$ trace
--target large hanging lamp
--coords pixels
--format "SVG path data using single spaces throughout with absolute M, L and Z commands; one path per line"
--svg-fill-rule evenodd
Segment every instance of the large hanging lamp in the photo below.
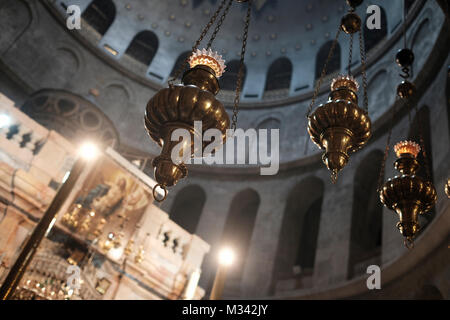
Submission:
M 226 138 L 226 130 L 231 126 L 232 130 L 236 128 L 238 109 L 244 66 L 244 59 L 251 13 L 251 0 L 236 0 L 236 2 L 248 2 L 248 6 L 243 35 L 239 73 L 236 85 L 236 92 L 233 111 L 233 117 L 231 121 L 223 105 L 216 97 L 220 89 L 218 79 L 225 70 L 224 62 L 218 53 L 212 51 L 211 47 L 234 0 L 223 0 L 196 42 L 192 49 L 192 54 L 186 61 L 190 67 L 183 75 L 181 84 L 175 85 L 174 82 L 183 71 L 185 64 L 178 70 L 173 78 L 168 83 L 168 87 L 157 92 L 148 102 L 145 115 L 145 127 L 151 138 L 162 147 L 161 154 L 152 161 L 155 172 L 155 178 L 158 184 L 153 188 L 153 195 L 156 201 L 163 201 L 167 195 L 167 188 L 174 185 L 187 175 L 186 154 L 193 156 L 200 152 L 204 157 L 203 149 L 211 142 L 203 142 L 200 150 L 195 150 L 194 141 L 199 138 L 202 142 L 203 132 L 209 129 L 218 129 L 222 134 L 222 143 Z M 176 161 L 171 157 L 173 149 L 180 141 L 170 141 L 173 131 L 180 128 L 185 129 L 190 133 L 191 143 L 181 147 Z M 201 42 L 222 11 L 224 10 L 208 43 L 206 49 L 198 50 Z M 200 130 L 194 127 L 194 121 L 202 121 L 202 126 Z M 164 193 L 163 197 L 158 197 L 157 188 L 161 188 Z
M 368 141 L 371 136 L 371 123 L 368 113 L 368 105 L 365 55 L 361 30 L 361 18 L 353 11 L 363 1 L 347 1 L 351 8 L 348 13 L 342 18 L 341 23 L 331 47 L 320 77 L 317 83 L 313 97 L 307 113 L 308 125 L 308 132 L 312 141 L 321 149 L 326 150 L 321 159 L 331 173 L 331 179 L 334 184 L 337 180 L 338 174 L 348 162 L 349 154 L 362 148 Z M 319 106 L 312 112 L 314 105 L 327 70 L 327 66 L 333 55 L 341 30 L 350 36 L 350 49 L 347 75 L 340 75 L 333 79 L 331 85 L 331 92 L 327 102 Z M 362 70 L 364 102 L 363 108 L 359 107 L 357 93 L 359 86 L 351 73 L 353 38 L 354 33 L 359 33 L 359 40 Z
M 419 216 L 428 212 L 435 204 L 437 200 L 437 194 L 431 178 L 431 173 L 426 153 L 421 124 L 419 127 L 420 145 L 412 141 L 402 141 L 393 146 L 398 159 L 394 162 L 394 167 L 402 174 L 389 179 L 386 183 L 382 184 L 385 169 L 385 164 L 390 144 L 393 122 L 392 122 L 388 134 L 384 158 L 380 172 L 379 183 L 378 189 L 381 202 L 388 208 L 396 212 L 399 217 L 397 228 L 404 237 L 404 243 L 407 248 L 412 248 L 414 245 L 414 239 L 420 230 Z M 414 84 L 408 81 L 410 74 L 410 67 L 414 60 L 414 53 L 406 47 L 405 29 L 404 32 L 404 48 L 398 51 L 396 58 L 397 64 L 401 67 L 403 73 L 399 75 L 404 79 L 397 88 L 397 96 L 404 101 L 408 110 L 408 116 L 411 126 L 410 99 L 415 93 L 415 88 Z M 427 177 L 421 177 L 416 174 L 420 166 L 416 156 L 422 151 Z M 393 119 L 395 115 L 395 108 L 393 111 Z M 418 112 L 416 104 L 416 114 Z

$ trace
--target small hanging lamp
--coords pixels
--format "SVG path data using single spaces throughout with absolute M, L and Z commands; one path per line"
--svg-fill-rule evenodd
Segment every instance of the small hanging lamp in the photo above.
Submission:
M 210 48 L 234 0 L 223 0 L 196 42 L 192 49 L 192 54 L 186 61 L 191 68 L 184 73 L 181 85 L 172 84 L 183 71 L 185 64 L 177 71 L 173 79 L 169 80 L 168 87 L 157 92 L 148 102 L 144 119 L 146 129 L 151 138 L 163 148 L 161 154 L 153 160 L 153 166 L 155 170 L 155 178 L 158 184 L 153 188 L 153 196 L 157 202 L 164 201 L 167 196 L 167 187 L 173 186 L 181 179 L 187 176 L 188 171 L 184 162 L 188 160 L 186 155 L 193 156 L 199 152 L 204 156 L 203 150 L 209 143 L 203 142 L 200 151 L 194 148 L 194 140 L 199 138 L 202 142 L 203 132 L 212 128 L 220 130 L 223 138 L 222 142 L 226 141 L 226 131 L 230 126 L 230 119 L 222 103 L 215 97 L 220 89 L 218 79 L 225 70 L 224 59 Z M 248 6 L 243 35 L 239 73 L 236 88 L 236 93 L 231 124 L 232 129 L 236 128 L 238 109 L 244 66 L 244 59 L 251 13 L 251 0 L 235 0 L 239 2 L 248 2 Z M 174 161 L 171 157 L 173 149 L 180 141 L 171 141 L 172 132 L 181 128 L 186 129 L 190 134 L 192 143 L 184 145 L 180 150 L 178 161 Z M 207 45 L 206 49 L 199 50 L 198 47 L 210 28 L 216 20 L 224 7 L 225 8 Z M 201 130 L 195 130 L 194 121 L 203 121 Z M 165 194 L 160 199 L 156 192 L 157 188 L 161 188 Z
M 365 55 L 361 30 L 361 18 L 354 12 L 356 7 L 363 1 L 351 1 L 346 1 L 351 7 L 348 14 L 343 17 L 330 51 L 315 89 L 312 100 L 307 113 L 308 125 L 308 132 L 312 141 L 321 149 L 326 150 L 321 159 L 331 173 L 331 179 L 334 184 L 337 180 L 338 174 L 348 162 L 349 154 L 362 148 L 368 141 L 371 136 L 371 123 L 368 113 L 368 107 L 367 88 Z M 333 79 L 331 85 L 331 91 L 328 101 L 318 107 L 312 112 L 318 94 L 329 63 L 334 53 L 341 30 L 350 36 L 350 49 L 347 75 L 340 75 Z M 364 108 L 359 108 L 357 92 L 360 87 L 352 75 L 351 71 L 353 40 L 353 34 L 359 32 L 359 40 L 362 70 L 364 102 Z

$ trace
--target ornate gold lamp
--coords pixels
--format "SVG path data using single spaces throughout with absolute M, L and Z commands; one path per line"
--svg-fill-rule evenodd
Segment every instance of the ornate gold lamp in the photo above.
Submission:
M 408 248 L 412 246 L 414 238 L 420 228 L 418 220 L 418 216 L 427 212 L 434 206 L 437 200 L 437 194 L 432 182 L 416 175 L 417 170 L 420 166 L 416 158 L 421 149 L 419 145 L 411 141 L 403 141 L 398 143 L 394 146 L 394 150 L 398 158 L 393 165 L 402 175 L 396 176 L 387 180 L 380 191 L 380 197 L 381 201 L 384 205 L 398 214 L 399 220 L 397 227 L 401 233 L 405 238 L 405 244 Z
M 368 103 L 366 86 L 365 55 L 362 42 L 361 27 L 361 20 L 355 12 L 355 7 L 359 5 L 362 1 L 347 1 L 351 8 L 349 13 L 343 17 L 339 28 L 318 82 L 307 114 L 308 122 L 308 132 L 312 141 L 321 149 L 325 150 L 322 160 L 331 173 L 331 179 L 334 184 L 337 180 L 338 174 L 347 163 L 349 159 L 349 154 L 362 148 L 367 142 L 371 136 L 371 123 L 368 113 Z M 328 101 L 318 107 L 311 113 L 330 60 L 333 55 L 341 30 L 350 35 L 350 49 L 347 75 L 340 75 L 333 79 L 331 85 L 331 91 Z M 364 95 L 364 108 L 359 108 L 357 92 L 360 87 L 351 74 L 353 34 L 359 32 L 360 49 Z
M 224 62 L 218 53 L 211 50 L 211 46 L 234 0 L 223 0 L 193 47 L 192 54 L 187 60 L 191 68 L 183 74 L 181 85 L 174 85 L 173 82 L 184 69 L 184 65 L 169 82 L 169 87 L 161 90 L 154 95 L 147 104 L 145 116 L 145 127 L 151 138 L 162 147 L 161 154 L 152 161 L 155 171 L 155 178 L 158 183 L 153 190 L 153 194 L 156 201 L 163 201 L 167 195 L 167 187 L 175 185 L 178 181 L 186 176 L 188 171 L 185 162 L 199 152 L 204 157 L 203 150 L 209 143 L 203 141 L 200 147 L 195 148 L 194 139 L 202 140 L 203 132 L 209 129 L 217 129 L 221 131 L 224 142 L 226 138 L 226 131 L 230 126 L 230 119 L 222 103 L 215 97 L 220 89 L 218 79 L 225 70 Z M 241 54 L 241 62 L 237 85 L 232 127 L 236 127 L 239 98 L 242 82 L 245 51 L 251 12 L 251 0 L 235 0 L 239 2 L 249 2 L 245 24 Z M 172 133 L 177 129 L 185 129 L 189 132 L 191 142 L 181 146 L 177 155 L 177 159 L 172 159 L 172 151 L 181 141 L 171 141 Z M 225 8 L 209 41 L 206 49 L 198 50 L 200 43 L 224 7 Z M 164 190 L 164 196 L 160 199 L 155 192 L 158 187 Z M 202 127 L 197 129 L 194 125 L 194 121 L 202 121 Z
M 384 158 L 380 172 L 379 183 L 378 189 L 381 201 L 384 205 L 398 214 L 399 220 L 397 227 L 404 238 L 404 243 L 407 248 L 412 248 L 414 244 L 413 240 L 420 230 L 419 215 L 427 213 L 435 204 L 437 200 L 437 195 L 436 190 L 431 180 L 431 176 L 426 154 L 424 147 L 423 136 L 420 129 L 420 140 L 421 146 L 415 142 L 411 141 L 401 141 L 394 146 L 394 150 L 398 159 L 394 163 L 394 168 L 402 174 L 389 179 L 382 185 L 385 164 L 389 148 L 392 130 L 392 125 L 391 123 L 387 139 Z M 406 49 L 406 44 L 404 49 L 399 50 L 396 56 L 396 62 L 402 69 L 403 74 L 399 74 L 404 80 L 397 88 L 397 96 L 405 101 L 408 111 L 409 121 L 411 119 L 409 99 L 415 92 L 415 86 L 407 80 L 409 77 L 409 68 L 414 60 L 414 54 L 410 49 Z M 417 157 L 421 151 L 427 171 L 427 177 L 422 177 L 416 175 L 420 166 Z M 393 120 L 395 115 L 395 106 L 393 112 Z

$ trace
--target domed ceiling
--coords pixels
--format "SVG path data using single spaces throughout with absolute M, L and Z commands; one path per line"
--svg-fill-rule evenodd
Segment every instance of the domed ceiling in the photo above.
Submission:
M 267 127 L 280 129 L 280 162 L 289 162 L 313 155 L 318 155 L 318 150 L 309 143 L 306 131 L 306 120 L 304 116 L 311 100 L 316 81 L 328 52 L 329 46 L 334 38 L 342 17 L 349 8 L 344 0 L 254 0 L 245 61 L 246 75 L 242 91 L 238 126 L 245 129 Z M 188 53 L 212 15 L 222 0 L 158 0 L 138 1 L 116 0 L 96 0 L 97 3 L 110 3 L 110 22 L 102 34 L 89 35 L 84 29 L 79 33 L 95 46 L 96 50 L 120 68 L 128 70 L 131 78 L 146 86 L 154 92 L 166 86 L 178 60 Z M 358 15 L 365 21 L 367 5 L 376 4 L 382 8 L 382 31 L 377 35 L 378 39 L 368 52 L 368 68 L 369 88 L 372 82 L 383 83 L 391 74 L 387 69 L 393 67 L 393 59 L 401 34 L 403 1 L 367 0 L 357 9 Z M 227 62 L 229 74 L 222 77 L 222 90 L 218 96 L 230 113 L 234 96 L 235 71 L 242 44 L 242 36 L 247 5 L 235 1 L 212 47 L 220 53 Z M 122 119 L 117 124 L 122 142 L 151 155 L 159 153 L 157 145 L 144 140 L 145 133 L 132 134 L 143 138 L 129 140 L 120 127 L 129 130 L 145 130 L 135 123 L 142 123 L 142 118 Z M 150 33 L 152 57 L 145 63 L 129 63 L 130 47 L 134 40 L 143 31 Z M 345 72 L 348 62 L 349 36 L 341 34 L 335 60 L 335 72 Z M 374 109 L 369 101 L 369 109 L 373 122 L 383 115 L 394 101 L 395 93 L 384 95 L 382 104 Z M 66 15 L 65 8 L 71 4 L 79 4 L 86 22 L 86 10 L 92 6 L 93 0 L 64 1 L 56 0 L 53 5 L 62 13 Z M 358 41 L 355 37 L 353 52 L 352 68 L 361 84 L 361 69 Z M 330 77 L 324 82 L 318 102 L 325 101 Z M 145 102 L 139 102 L 133 108 L 139 108 L 143 117 Z M 389 62 L 379 69 L 379 61 L 384 55 Z M 200 47 L 207 45 L 213 26 Z M 383 88 L 371 88 L 378 95 L 383 92 Z M 129 114 L 139 114 L 137 109 Z M 410 5 L 415 1 L 406 1 Z M 147 101 L 152 95 L 146 95 Z

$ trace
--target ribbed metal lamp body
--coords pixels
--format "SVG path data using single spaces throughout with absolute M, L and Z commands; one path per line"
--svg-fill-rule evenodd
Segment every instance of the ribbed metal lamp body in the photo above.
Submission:
M 322 158 L 329 170 L 336 174 L 347 164 L 349 157 L 349 153 L 355 152 L 363 147 L 371 137 L 371 122 L 366 112 L 358 106 L 356 93 L 347 89 L 339 89 L 331 92 L 328 102 L 319 106 L 309 117 L 308 126 L 308 131 L 312 140 L 317 146 L 325 151 Z

